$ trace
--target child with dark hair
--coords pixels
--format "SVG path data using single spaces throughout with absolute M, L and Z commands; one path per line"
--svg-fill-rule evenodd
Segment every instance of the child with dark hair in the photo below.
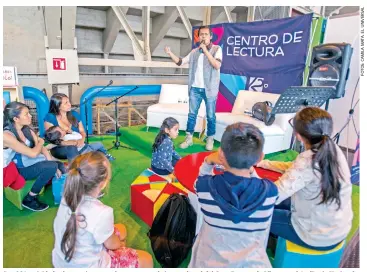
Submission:
M 127 235 L 125 226 L 121 224 L 114 225 L 114 217 L 112 208 L 103 204 L 97 198 L 100 193 L 109 183 L 111 176 L 111 167 L 109 162 L 105 156 L 99 152 L 93 151 L 76 157 L 70 164 L 68 175 L 65 185 L 63 197 L 54 222 L 54 231 L 55 239 L 54 248 L 52 252 L 52 262 L 55 268 L 139 268 L 137 267 L 149 268 L 153 266 L 152 256 L 147 252 L 126 247 L 125 240 Z
M 82 135 L 78 132 L 74 131 L 67 133 L 62 129 L 58 126 L 51 126 L 50 128 L 46 130 L 45 135 L 45 140 L 50 143 L 56 145 L 63 145 L 63 141 L 64 142 L 72 143 L 72 141 L 75 141 L 75 145 L 76 144 L 78 140 L 82 139 Z M 77 147 L 79 154 L 82 154 L 87 153 L 93 151 L 98 151 L 102 152 L 110 161 L 116 160 L 115 159 L 111 154 L 107 153 L 107 151 L 104 147 L 102 143 L 98 142 L 95 142 L 91 144 L 86 144 Z
M 200 169 L 199 176 L 194 186 L 199 203 L 198 218 L 203 216 L 203 221 L 193 247 L 189 267 L 272 267 L 266 253 L 266 248 L 274 205 L 278 194 L 276 186 L 269 180 L 257 178 L 253 166 L 263 158 L 264 136 L 258 128 L 250 124 L 236 123 L 227 127 L 222 137 L 219 151 L 207 156 Z M 218 164 L 224 166 L 225 172 L 219 175 L 213 175 L 213 168 Z
M 275 236 L 279 236 L 304 247 L 319 250 L 328 250 L 335 247 L 346 238 L 351 228 L 353 215 L 351 201 L 352 187 L 350 177 L 350 172 L 347 161 L 342 151 L 331 139 L 331 134 L 333 130 L 333 123 L 331 115 L 323 109 L 312 107 L 302 109 L 296 114 L 292 124 L 297 139 L 305 145 L 305 151 L 299 154 L 293 163 L 272 162 L 265 160 L 260 162 L 257 166 L 284 173 L 276 182 L 279 192 L 279 197 L 277 201 L 271 226 L 271 233 Z
M 173 139 L 177 138 L 179 131 L 179 124 L 177 120 L 171 117 L 167 117 L 163 122 L 159 132 L 152 147 L 153 151 L 151 165 L 153 171 L 159 175 L 168 175 L 173 173 L 174 167 L 177 162 L 182 157 L 174 150 L 174 146 L 172 140 Z

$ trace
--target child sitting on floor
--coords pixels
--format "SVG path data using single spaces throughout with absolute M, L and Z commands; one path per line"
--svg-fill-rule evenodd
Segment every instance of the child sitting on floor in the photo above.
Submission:
M 174 167 L 177 162 L 182 157 L 174 150 L 174 146 L 172 140 L 173 139 L 177 138 L 179 131 L 179 124 L 177 120 L 171 117 L 167 117 L 163 122 L 159 132 L 152 147 L 153 151 L 151 165 L 152 170 L 159 175 L 171 175 L 174 171 Z
M 57 126 L 53 126 L 46 130 L 45 135 L 45 139 L 50 143 L 56 145 L 63 145 L 63 141 L 75 141 L 76 145 L 78 140 L 82 139 L 82 135 L 79 133 L 75 131 L 65 132 L 64 130 Z M 115 159 L 111 154 L 107 153 L 107 151 L 104 147 L 102 143 L 98 142 L 93 142 L 95 143 L 85 144 L 80 147 L 78 147 L 79 154 L 84 154 L 93 151 L 98 151 L 102 152 L 110 161 L 116 160 Z
M 201 209 L 197 209 L 198 218 L 203 217 L 203 221 L 193 247 L 189 267 L 193 268 L 206 267 L 249 267 L 271 267 L 266 251 L 267 240 L 275 202 L 278 195 L 277 187 L 271 181 L 255 177 L 253 166 L 263 158 L 264 136 L 258 128 L 250 124 L 236 123 L 227 127 L 222 137 L 219 151 L 207 156 L 200 168 L 199 176 L 194 186 L 198 200 L 196 201 Z M 225 173 L 218 175 L 213 175 L 213 169 L 217 165 L 224 165 Z
M 147 252 L 126 247 L 125 243 L 126 233 L 126 228 L 122 224 L 114 225 L 113 209 L 99 201 L 97 197 L 100 193 L 107 185 L 111 177 L 111 169 L 110 164 L 106 157 L 99 152 L 93 151 L 76 157 L 72 162 L 70 166 L 65 186 L 63 197 L 54 222 L 54 229 L 55 241 L 54 248 L 52 252 L 52 262 L 55 268 L 139 268 L 137 267 L 149 268 L 153 267 L 153 263 L 151 255 Z

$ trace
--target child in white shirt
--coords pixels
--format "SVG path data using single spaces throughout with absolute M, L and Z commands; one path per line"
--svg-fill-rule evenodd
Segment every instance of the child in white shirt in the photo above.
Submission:
M 126 229 L 122 224 L 114 225 L 113 209 L 99 201 L 97 198 L 100 193 L 107 185 L 111 177 L 111 169 L 109 161 L 99 152 L 93 151 L 76 157 L 71 163 L 65 185 L 63 197 L 54 222 L 54 229 L 55 241 L 54 248 L 52 252 L 52 262 L 55 268 L 136 268 L 140 267 L 147 268 L 151 268 L 153 264 L 151 255 L 147 252 L 126 247 L 125 241 L 126 235 Z

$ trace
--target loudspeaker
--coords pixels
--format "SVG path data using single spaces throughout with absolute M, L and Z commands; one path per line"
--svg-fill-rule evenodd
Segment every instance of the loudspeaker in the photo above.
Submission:
M 330 98 L 334 99 L 343 97 L 345 94 L 345 88 L 349 73 L 349 67 L 353 50 L 350 44 L 346 43 L 332 43 L 328 44 L 322 44 L 313 48 L 309 71 L 308 86 L 321 87 L 335 87 L 335 94 Z

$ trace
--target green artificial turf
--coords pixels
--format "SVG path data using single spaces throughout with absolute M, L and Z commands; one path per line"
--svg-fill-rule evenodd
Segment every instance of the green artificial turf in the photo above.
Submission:
M 130 210 L 130 184 L 143 170 L 150 166 L 151 147 L 158 130 L 152 128 L 147 132 L 144 126 L 121 128 L 122 135 L 120 139 L 122 144 L 134 147 L 137 151 L 122 148 L 110 151 L 117 159 L 112 164 L 113 175 L 107 193 L 101 200 L 107 205 L 111 206 L 114 210 L 115 223 L 125 223 L 128 232 L 127 243 L 130 247 L 147 251 L 152 253 L 147 235 L 149 227 L 137 216 Z M 20 211 L 3 196 L 3 266 L 7 268 L 17 267 L 22 268 L 45 268 L 52 267 L 51 254 L 54 245 L 53 226 L 53 221 L 56 215 L 58 206 L 54 205 L 51 187 L 49 185 L 41 197 L 51 207 L 46 211 L 37 213 L 26 210 Z M 174 140 L 177 152 L 184 156 L 192 153 L 205 151 L 205 143 L 195 137 L 194 139 L 195 145 L 183 150 L 178 147 L 179 143 L 184 140 L 185 134 L 181 132 L 178 138 Z M 352 230 L 348 238 L 348 242 L 359 226 L 359 187 L 353 185 L 353 205 L 354 217 Z M 298 153 L 291 151 L 274 153 L 265 157 L 272 160 L 291 161 L 296 157 Z M 105 136 L 103 137 L 94 137 L 91 141 L 102 141 L 107 149 L 112 146 L 113 136 Z M 188 264 L 190 256 L 179 267 L 185 268 Z M 154 260 L 155 267 L 161 266 Z M 219 143 L 215 143 L 215 149 L 219 147 Z
M 136 126 L 131 128 L 125 127 L 120 130 L 122 134 L 121 138 L 126 142 L 135 146 L 140 152 L 149 157 L 151 157 L 152 149 L 152 145 L 159 130 L 158 128 L 150 128 L 148 132 L 145 126 Z M 179 148 L 179 144 L 184 141 L 186 133 L 180 130 L 179 136 L 173 140 L 176 150 L 181 156 L 183 156 L 194 153 L 206 151 L 205 146 L 205 142 L 198 138 L 198 133 L 194 133 L 194 144 L 186 149 Z M 219 143 L 215 140 L 214 149 L 215 150 L 219 147 Z

